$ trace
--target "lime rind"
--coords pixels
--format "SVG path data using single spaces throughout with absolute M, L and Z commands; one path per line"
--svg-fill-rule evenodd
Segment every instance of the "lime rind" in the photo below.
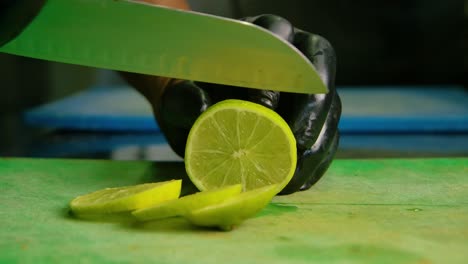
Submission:
M 296 142 L 292 131 L 282 117 L 272 110 L 258 104 L 241 100 L 230 99 L 218 103 L 209 108 L 198 118 L 190 131 L 187 142 L 185 156 L 185 163 L 188 176 L 198 189 L 202 191 L 234 184 L 242 184 L 245 191 L 271 184 L 278 184 L 279 191 L 284 188 L 294 175 L 297 159 Z M 245 125 L 246 123 L 255 124 L 250 127 Z
M 158 203 L 173 199 L 177 199 L 180 195 L 181 185 L 181 180 L 173 180 L 164 182 L 142 184 L 138 185 L 112 188 L 108 188 L 77 197 L 70 202 L 70 209 L 76 216 L 113 213 L 123 212 L 152 206 Z
M 140 209 L 133 212 L 132 213 L 138 220 L 143 221 L 156 220 L 170 217 L 183 216 L 192 211 L 211 205 L 220 203 L 229 198 L 240 194 L 242 190 L 242 186 L 239 184 L 225 187 L 208 191 L 199 192 L 194 194 L 185 196 L 175 200 L 171 200 L 161 203 L 149 208 Z

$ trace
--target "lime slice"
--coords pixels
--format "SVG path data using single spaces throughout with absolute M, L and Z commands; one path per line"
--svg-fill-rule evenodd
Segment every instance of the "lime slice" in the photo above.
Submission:
M 251 190 L 230 198 L 219 204 L 205 207 L 198 210 L 194 210 L 184 216 L 193 224 L 198 226 L 213 227 L 217 227 L 223 230 L 231 230 L 233 226 L 239 224 L 246 219 L 252 217 L 263 209 L 272 199 L 276 194 L 278 189 L 278 185 L 271 185 L 260 188 Z
M 280 191 L 291 179 L 295 171 L 297 155 L 296 150 L 296 142 L 293 134 L 287 123 L 274 111 L 258 104 L 234 99 L 220 102 L 212 106 L 198 118 L 191 129 L 187 140 L 185 156 L 185 162 L 186 170 L 191 180 L 199 190 L 208 190 L 235 184 L 242 184 L 244 190 L 249 190 L 272 184 L 277 184 Z
M 137 210 L 131 213 L 138 219 L 142 221 L 162 219 L 164 218 L 178 216 L 183 216 L 189 212 L 198 209 L 211 205 L 220 203 L 225 200 L 240 193 L 242 189 L 242 185 L 239 184 L 230 186 L 222 188 L 216 189 L 209 191 L 205 191 L 182 197 L 180 199 L 167 201 L 148 208 Z
M 114 188 L 108 188 L 77 197 L 70 202 L 70 207 L 73 213 L 78 216 L 83 215 L 89 215 L 113 213 L 123 212 L 148 207 L 169 200 L 179 198 L 181 187 L 181 180 L 172 180 L 163 182 L 142 184 L 138 185 Z

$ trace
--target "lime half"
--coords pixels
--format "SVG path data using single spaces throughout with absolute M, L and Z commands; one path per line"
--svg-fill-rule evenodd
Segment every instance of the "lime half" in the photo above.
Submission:
M 195 210 L 189 213 L 185 216 L 191 223 L 198 226 L 213 227 L 217 227 L 223 230 L 231 230 L 234 226 L 239 224 L 246 219 L 252 217 L 263 209 L 272 199 L 276 194 L 278 189 L 278 185 L 271 185 L 260 188 L 251 190 L 232 197 L 219 204 L 205 207 L 198 210 Z
M 268 185 L 277 184 L 279 192 L 291 179 L 295 171 L 297 155 L 296 150 L 296 142 L 293 134 L 287 123 L 274 111 L 258 104 L 240 100 L 225 100 L 212 106 L 198 118 L 191 129 L 187 140 L 185 156 L 185 164 L 188 175 L 197 188 L 203 191 L 236 184 L 242 184 L 244 190 L 251 190 Z
M 131 213 L 139 220 L 142 221 L 154 220 L 177 216 L 184 216 L 189 212 L 195 210 L 211 205 L 220 203 L 225 200 L 238 194 L 241 192 L 242 186 L 238 184 L 208 191 L 199 192 L 194 194 L 185 196 L 175 200 L 172 200 L 161 203 L 149 208 L 139 209 Z
M 83 215 L 89 215 L 113 213 L 123 212 L 148 207 L 167 200 L 176 199 L 179 197 L 181 188 L 181 180 L 173 180 L 164 182 L 141 184 L 140 185 L 112 188 L 108 188 L 77 197 L 70 202 L 70 207 L 73 213 L 78 216 Z

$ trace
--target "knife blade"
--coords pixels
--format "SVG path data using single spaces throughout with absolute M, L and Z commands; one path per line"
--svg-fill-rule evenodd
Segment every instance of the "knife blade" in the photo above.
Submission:
M 183 79 L 252 88 L 274 90 L 299 93 L 326 93 L 327 89 L 313 65 L 292 45 L 264 29 L 246 22 L 189 11 L 176 10 L 132 1 L 98 0 L 47 0 L 39 14 L 17 37 L 1 47 L 0 52 L 40 59 L 87 66 Z

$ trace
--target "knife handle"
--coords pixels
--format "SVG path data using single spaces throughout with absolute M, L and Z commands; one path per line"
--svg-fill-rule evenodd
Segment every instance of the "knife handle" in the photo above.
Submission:
M 2 0 L 0 3 L 0 47 L 12 40 L 22 32 L 26 27 L 36 16 L 40 11 L 46 0 Z

